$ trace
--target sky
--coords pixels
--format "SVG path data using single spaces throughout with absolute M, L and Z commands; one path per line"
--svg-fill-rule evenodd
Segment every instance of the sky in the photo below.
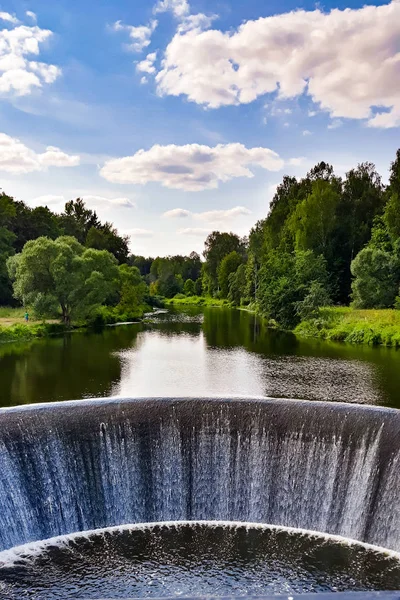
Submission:
M 314 3 L 307 0 L 84 0 L 11 0 L 0 3 L 0 188 L 31 206 L 45 205 L 60 213 L 66 201 L 80 196 L 104 220 L 113 222 L 120 233 L 129 235 L 131 252 L 148 256 L 202 252 L 207 234 L 216 229 L 246 235 L 257 220 L 265 217 L 277 185 L 285 174 L 301 176 L 320 160 L 332 163 L 340 176 L 362 161 L 374 161 L 385 182 L 400 141 L 400 0 L 365 2 L 353 0 Z

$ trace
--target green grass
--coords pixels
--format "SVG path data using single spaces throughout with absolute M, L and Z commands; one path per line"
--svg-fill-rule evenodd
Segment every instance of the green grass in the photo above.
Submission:
M 180 306 L 184 305 L 191 306 L 222 307 L 223 306 L 227 307 L 231 306 L 230 302 L 226 299 L 220 299 L 208 297 L 198 296 L 189 296 L 187 297 L 177 297 L 170 299 L 165 299 L 165 304 L 167 307 L 169 305 Z
M 302 336 L 313 337 L 337 341 L 341 341 L 358 344 L 380 345 L 394 347 L 400 347 L 400 311 L 392 309 L 378 309 L 361 310 L 345 307 L 334 307 L 332 308 L 322 308 L 318 317 L 314 319 L 300 323 L 295 329 L 295 333 Z
M 4 327 L 0 326 L 0 343 L 13 342 L 21 340 L 25 340 L 25 341 L 65 332 L 67 327 L 60 323 L 38 323 L 34 324 L 30 323 L 31 324 L 17 324 Z

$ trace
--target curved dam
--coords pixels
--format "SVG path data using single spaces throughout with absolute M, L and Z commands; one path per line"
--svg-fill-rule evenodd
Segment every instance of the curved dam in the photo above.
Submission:
M 126 524 L 168 521 L 229 521 L 265 523 L 329 533 L 400 551 L 400 414 L 395 410 L 346 404 L 268 399 L 215 399 L 117 399 L 68 402 L 0 410 L 0 549 L 75 532 Z

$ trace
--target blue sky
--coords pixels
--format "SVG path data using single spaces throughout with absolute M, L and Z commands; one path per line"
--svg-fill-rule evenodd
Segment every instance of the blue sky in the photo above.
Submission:
M 340 175 L 361 161 L 374 161 L 385 180 L 400 139 L 400 2 L 348 2 L 324 3 L 247 0 L 160 0 L 136 2 L 95 0 L 15 1 L 0 3 L 0 183 L 4 191 L 33 205 L 44 204 L 59 211 L 67 200 L 81 195 L 102 219 L 112 220 L 120 231 L 130 235 L 133 253 L 162 255 L 202 250 L 205 237 L 212 229 L 231 230 L 244 236 L 258 219 L 265 216 L 276 186 L 285 174 L 302 175 L 319 160 L 331 161 Z

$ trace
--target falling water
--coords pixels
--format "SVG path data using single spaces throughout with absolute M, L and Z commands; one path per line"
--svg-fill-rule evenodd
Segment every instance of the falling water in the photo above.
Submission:
M 400 533 L 398 525 L 400 514 L 400 416 L 395 410 L 332 403 L 251 399 L 182 399 L 130 400 L 115 399 L 34 406 L 0 410 L 0 549 L 74 532 L 132 523 L 187 520 L 211 520 L 267 523 L 337 534 L 400 551 Z

